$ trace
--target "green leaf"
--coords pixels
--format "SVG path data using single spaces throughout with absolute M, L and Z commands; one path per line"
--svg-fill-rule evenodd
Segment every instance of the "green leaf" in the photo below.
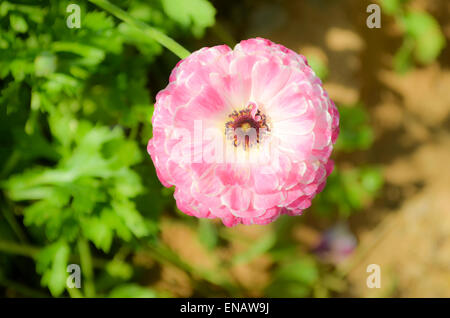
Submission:
M 421 63 L 425 64 L 429 64 L 437 58 L 445 46 L 446 42 L 443 34 L 438 23 L 433 16 L 425 12 L 417 11 L 407 12 L 403 20 L 403 21 L 407 34 L 414 38 L 416 42 L 414 53 L 415 58 Z
M 87 218 L 83 218 L 81 224 L 82 229 L 83 233 L 86 237 L 88 239 L 94 243 L 97 248 L 102 250 L 106 253 L 108 253 L 110 249 L 112 243 L 113 237 L 113 230 L 107 225 L 109 224 L 104 223 L 102 219 L 97 217 L 89 217 Z
M 233 262 L 237 264 L 240 263 L 244 263 L 249 262 L 256 257 L 265 253 L 271 249 L 275 245 L 276 241 L 276 237 L 274 233 L 271 232 L 266 235 L 257 241 L 246 251 L 244 253 L 238 254 L 234 257 Z
M 109 275 L 125 280 L 127 280 L 131 278 L 133 274 L 133 267 L 125 262 L 115 259 L 112 260 L 112 261 L 107 264 L 106 269 Z
M 48 287 L 53 296 L 58 296 L 62 294 L 66 287 L 67 271 L 66 273 L 70 251 L 69 247 L 64 241 L 60 241 L 46 247 L 38 254 L 36 268 L 38 273 L 42 274 L 41 284 Z
M 120 35 L 114 23 L 113 17 L 104 12 L 94 11 L 96 12 L 89 12 L 85 15 L 83 23 L 82 22 L 83 35 L 80 39 L 80 41 L 93 47 L 102 49 L 106 52 L 110 52 L 116 54 L 120 54 L 123 49 L 123 42 L 127 39 Z M 96 64 L 94 59 L 92 64 Z
M 414 48 L 414 40 L 410 38 L 406 38 L 403 43 L 401 47 L 399 48 L 394 57 L 394 68 L 396 72 L 400 73 L 404 73 L 410 69 L 413 63 L 412 59 L 412 55 Z
M 162 46 L 158 42 L 151 38 L 145 35 L 146 34 L 142 30 L 124 23 L 121 23 L 118 28 L 118 32 L 123 36 L 125 42 L 127 43 L 136 45 L 139 50 L 148 57 L 160 54 L 162 51 Z
M 360 149 L 368 149 L 371 145 L 374 139 L 373 131 L 369 123 L 369 117 L 362 105 L 358 104 L 350 107 L 347 106 L 339 107 L 340 119 L 340 133 L 335 148 L 344 151 L 352 151 Z
M 35 72 L 36 76 L 40 77 L 47 76 L 55 72 L 56 68 L 57 59 L 56 56 L 49 52 L 43 52 L 35 58 L 34 65 Z
M 299 259 L 295 259 L 281 265 L 274 274 L 274 279 L 268 287 L 266 292 L 269 297 L 306 297 L 310 295 L 315 284 L 319 278 L 319 273 L 316 262 L 311 258 L 304 256 L 304 258 Z
M 311 292 L 311 288 L 307 286 L 293 282 L 277 281 L 273 281 L 269 286 L 266 291 L 267 297 L 278 298 L 282 297 L 285 298 L 301 298 L 310 296 Z
M 150 234 L 150 230 L 140 213 L 136 210 L 133 202 L 125 200 L 120 201 L 113 201 L 112 206 L 117 215 L 121 217 L 123 221 L 133 234 L 138 238 L 146 236 Z
M 140 286 L 136 284 L 126 284 L 117 287 L 110 292 L 109 297 L 112 298 L 156 298 L 157 296 L 156 292 L 149 288 L 147 288 Z
M 361 173 L 361 183 L 364 189 L 368 191 L 369 193 L 374 194 L 382 187 L 383 183 L 383 177 L 380 169 L 379 168 L 375 168 L 369 167 L 370 168 L 363 169 Z
M 314 55 L 308 55 L 307 58 L 308 63 L 318 77 L 323 81 L 328 77 L 328 70 L 327 66 L 318 56 Z
M 86 14 L 83 21 L 83 28 L 87 28 L 91 30 L 96 32 L 108 30 L 114 27 L 114 21 L 112 17 L 104 12 L 94 11 L 95 12 L 90 12 L 86 13 Z
M 61 42 L 52 42 L 52 51 L 56 53 L 61 52 L 69 52 L 84 57 L 83 62 L 89 65 L 95 65 L 101 62 L 105 57 L 105 52 L 101 49 L 80 43 L 74 42 L 65 42 L 59 41 Z
M 276 274 L 278 278 L 284 280 L 289 281 L 293 281 L 307 285 L 312 286 L 319 278 L 319 273 L 317 268 L 317 264 L 310 258 L 305 257 L 285 264 L 278 270 Z
M 26 75 L 32 73 L 34 69 L 34 66 L 32 62 L 28 60 L 24 59 L 21 59 L 17 58 L 19 59 L 15 59 L 10 63 L 9 67 L 12 74 L 16 82 L 17 81 L 22 81 L 24 80 Z
M 212 249 L 217 245 L 218 241 L 218 233 L 216 227 L 212 224 L 210 220 L 204 219 L 199 219 L 198 237 L 201 243 L 205 245 L 208 249 Z
M 321 214 L 325 216 L 337 210 L 342 216 L 347 217 L 353 212 L 357 211 L 364 207 L 374 199 L 383 185 L 383 177 L 380 169 L 372 166 L 363 167 L 347 169 L 342 171 L 335 169 L 331 175 L 327 178 L 327 186 L 322 193 L 317 196 L 315 200 L 315 206 Z
M 124 223 L 122 218 L 118 215 L 110 208 L 104 208 L 101 213 L 101 220 L 111 228 L 115 230 L 118 236 L 125 241 L 130 241 L 132 237 L 132 234 L 130 230 L 125 223 Z
M 42 88 L 50 95 L 56 95 L 65 93 L 69 95 L 75 95 L 79 88 L 81 83 L 75 78 L 69 75 L 62 73 L 52 73 L 47 76 L 47 81 L 43 84 Z
M 80 178 L 75 182 L 68 185 L 67 186 L 70 190 L 73 199 L 71 205 L 74 211 L 78 214 L 91 214 L 97 204 L 100 203 L 107 202 L 108 198 L 105 192 L 101 188 L 101 182 L 98 180 L 90 178 Z
M 388 13 L 386 14 L 392 15 L 400 13 L 403 4 L 409 1 L 410 0 L 380 0 L 383 12 Z
M 26 21 L 23 16 L 16 14 L 11 14 L 10 17 L 10 22 L 11 28 L 15 31 L 19 33 L 24 33 L 28 31 L 28 25 Z
M 48 200 L 43 200 L 31 205 L 24 210 L 24 224 L 28 226 L 33 225 L 40 226 L 44 224 L 54 218 L 58 218 L 58 215 L 60 207 L 59 207 L 52 202 Z
M 182 26 L 186 28 L 191 26 L 193 34 L 198 37 L 202 36 L 205 28 L 212 26 L 215 22 L 215 18 L 214 18 L 216 11 L 214 7 L 206 0 L 193 0 L 189 1 L 181 0 L 162 0 L 163 9 L 169 17 L 177 22 Z

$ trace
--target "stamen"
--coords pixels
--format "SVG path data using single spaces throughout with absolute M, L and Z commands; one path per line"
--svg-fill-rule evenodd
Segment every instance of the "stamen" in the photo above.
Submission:
M 235 147 L 242 145 L 245 151 L 249 149 L 263 140 L 264 136 L 270 130 L 267 121 L 266 115 L 261 112 L 253 102 L 245 108 L 238 111 L 235 110 L 230 114 L 228 116 L 230 120 L 225 124 L 225 133 L 228 139 L 230 139 Z

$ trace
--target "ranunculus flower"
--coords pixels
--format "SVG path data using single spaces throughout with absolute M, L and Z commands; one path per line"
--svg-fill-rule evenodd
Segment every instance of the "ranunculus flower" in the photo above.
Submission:
M 153 136 L 148 145 L 148 151 L 152 158 L 160 181 L 167 187 L 175 186 L 175 197 L 178 208 L 186 214 L 202 218 L 220 218 L 227 227 L 239 224 L 268 224 L 282 214 L 299 215 L 309 207 L 314 196 L 324 188 L 327 177 L 333 169 L 333 163 L 329 158 L 339 131 L 339 117 L 337 109 L 323 88 L 320 80 L 308 65 L 305 57 L 266 39 L 256 38 L 240 42 L 233 50 L 224 45 L 200 49 L 178 63 L 170 75 L 168 86 L 157 95 L 153 120 Z

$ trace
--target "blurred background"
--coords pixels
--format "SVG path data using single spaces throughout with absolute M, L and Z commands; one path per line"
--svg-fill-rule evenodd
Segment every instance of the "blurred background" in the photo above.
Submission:
M 169 297 L 450 297 L 450 46 L 450 2 L 446 0 L 383 0 L 363 1 L 341 0 L 242 0 L 159 0 L 113 1 L 132 18 L 124 23 L 111 8 L 104 10 L 90 1 L 4 0 L 0 2 L 0 297 Z M 145 147 L 151 135 L 151 118 L 156 93 L 167 85 L 169 73 L 179 58 L 130 21 L 142 21 L 191 50 L 226 43 L 232 47 L 241 40 L 257 36 L 266 37 L 306 56 L 341 112 L 341 133 L 332 156 L 337 165 L 324 190 L 302 217 L 281 217 L 270 225 L 227 228 L 217 221 L 190 218 L 176 209 L 172 190 L 161 187 Z M 67 288 L 67 264 L 81 264 L 81 289 Z M 381 28 L 367 28 L 367 6 L 373 2 L 381 6 Z M 381 271 L 381 288 L 367 288 L 369 264 L 379 264 Z M 80 28 L 67 28 L 69 3 L 80 5 Z

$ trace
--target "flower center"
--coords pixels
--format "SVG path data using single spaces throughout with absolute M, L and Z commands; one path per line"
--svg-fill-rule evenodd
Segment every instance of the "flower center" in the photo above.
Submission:
M 229 121 L 225 123 L 225 132 L 228 139 L 230 139 L 235 147 L 242 146 L 246 150 L 250 149 L 253 146 L 261 142 L 266 134 L 270 130 L 268 125 L 266 116 L 259 110 L 255 104 L 251 103 L 245 108 L 238 111 L 234 111 L 230 114 L 228 116 Z

